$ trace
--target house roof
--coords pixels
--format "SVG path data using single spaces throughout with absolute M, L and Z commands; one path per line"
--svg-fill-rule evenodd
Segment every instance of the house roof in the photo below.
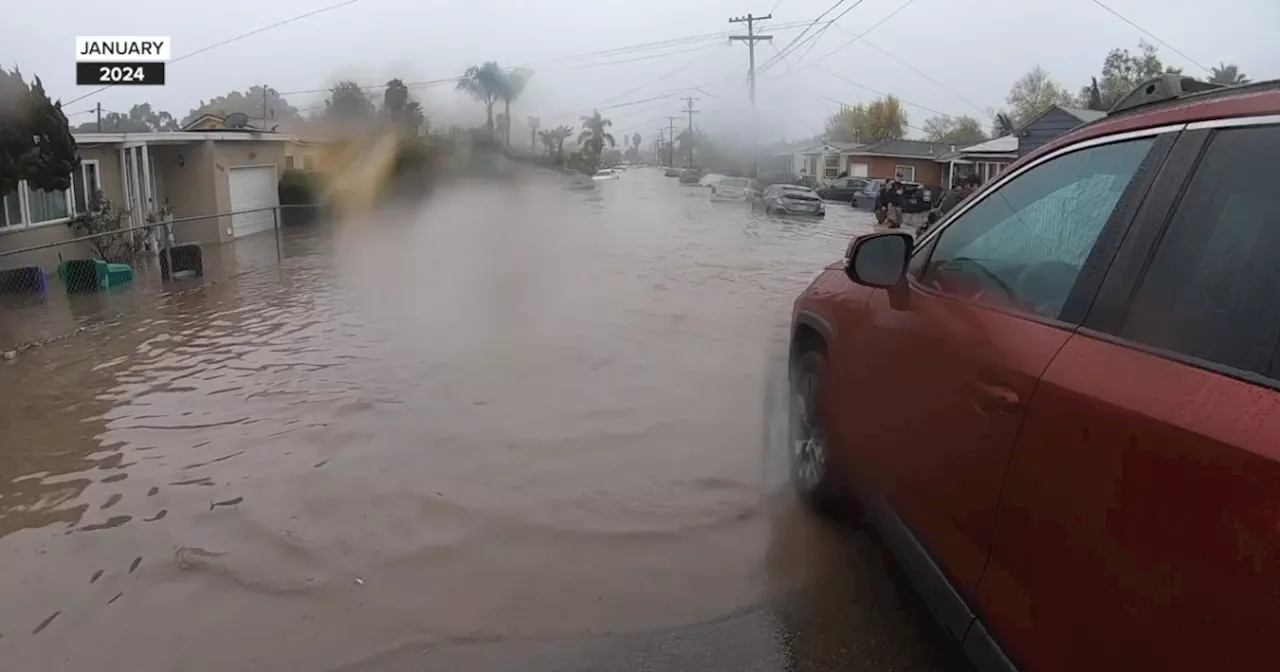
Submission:
M 285 141 L 292 140 L 291 136 L 268 132 L 249 132 L 220 129 L 209 131 L 171 131 L 128 133 L 83 133 L 73 132 L 72 135 L 78 144 L 163 144 L 197 142 L 210 139 L 215 140 L 248 141 Z
M 1062 106 L 1058 106 L 1059 109 L 1077 118 L 1083 123 L 1088 123 L 1106 116 L 1107 112 L 1088 109 Z
M 851 155 L 875 155 L 902 158 L 936 159 L 950 150 L 950 145 L 936 142 L 899 139 L 888 139 L 862 145 L 854 145 L 842 152 Z
M 1013 135 L 1005 135 L 973 145 L 967 146 L 957 150 L 962 154 L 987 153 L 1017 153 L 1019 146 L 1019 141 L 1017 137 Z
M 858 143 L 846 142 L 837 142 L 833 141 L 808 146 L 794 151 L 795 154 L 806 154 L 829 153 L 844 153 L 862 146 Z
M 210 113 L 206 113 L 200 115 L 188 123 L 183 125 L 181 130 L 188 131 L 193 129 L 207 120 L 214 120 L 221 124 L 225 124 L 225 116 Z

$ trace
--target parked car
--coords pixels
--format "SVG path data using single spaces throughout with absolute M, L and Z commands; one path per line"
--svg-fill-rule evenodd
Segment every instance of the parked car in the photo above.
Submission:
M 665 171 L 665 177 L 679 177 L 682 172 L 680 169 L 674 168 L 667 168 Z
M 591 178 L 595 180 L 614 180 L 619 179 L 619 173 L 614 169 L 606 168 L 595 171 L 597 172 Z
M 850 207 L 874 209 L 877 196 L 887 180 L 879 178 L 870 178 L 863 183 L 860 187 L 853 192 L 849 199 Z
M 753 202 L 753 210 L 761 209 L 767 214 L 795 214 L 812 215 L 820 217 L 825 217 L 825 207 L 821 197 L 812 189 L 804 186 L 779 184 L 770 186 L 763 191 L 760 198 Z
M 1197 671 L 1207 669 L 1272 669 L 1280 623 L 1275 595 L 1280 578 L 1280 265 L 1280 210 L 1276 207 L 1273 164 L 1280 151 L 1280 81 L 1219 88 L 1171 74 L 1146 82 L 1101 120 L 1079 127 L 1024 157 L 944 217 L 919 241 L 900 231 L 854 237 L 843 260 L 827 267 L 795 301 L 790 352 L 792 478 L 802 497 L 819 506 L 850 502 L 876 526 L 945 629 L 981 669 Z
M 682 185 L 699 185 L 702 175 L 701 169 L 693 168 L 686 168 L 679 174 L 679 183 Z
M 714 173 L 705 173 L 699 180 L 699 185 L 706 187 L 713 187 L 726 177 L 725 175 Z
M 905 214 L 915 214 L 929 211 L 933 206 L 933 195 L 931 191 L 918 182 L 903 182 L 904 194 L 902 208 Z
M 825 185 L 819 187 L 815 190 L 824 200 L 850 202 L 858 194 L 866 191 L 871 182 L 884 182 L 873 178 L 855 177 L 857 178 L 842 178 Z
M 726 177 L 713 186 L 711 196 L 712 200 L 722 200 L 745 201 L 750 200 L 755 191 L 754 180 L 740 177 Z

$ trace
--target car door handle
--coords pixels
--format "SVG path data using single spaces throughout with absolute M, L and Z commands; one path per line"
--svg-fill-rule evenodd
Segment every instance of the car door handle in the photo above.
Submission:
M 1015 413 L 1022 407 L 1020 396 L 1016 390 L 1005 386 L 978 382 L 975 386 L 975 404 L 979 411 L 985 413 L 999 412 L 1004 413 Z

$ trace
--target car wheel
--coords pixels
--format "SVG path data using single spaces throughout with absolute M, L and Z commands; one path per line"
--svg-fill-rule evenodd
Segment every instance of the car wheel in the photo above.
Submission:
M 850 206 L 855 209 L 858 208 L 858 203 L 856 197 L 850 199 Z
M 799 496 L 811 505 L 822 510 L 830 510 L 837 501 L 839 491 L 831 464 L 827 430 L 820 406 L 820 396 L 823 379 L 828 370 L 826 357 L 818 349 L 811 349 L 800 355 L 793 365 L 790 377 L 789 432 L 789 449 L 788 454 L 791 480 Z

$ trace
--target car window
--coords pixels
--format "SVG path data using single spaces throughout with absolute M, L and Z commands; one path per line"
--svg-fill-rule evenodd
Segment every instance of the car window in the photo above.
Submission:
M 1280 380 L 1275 357 L 1280 338 L 1280 218 L 1275 192 L 1275 158 L 1280 155 L 1280 126 L 1229 129 L 1218 132 L 1212 138 L 1161 239 L 1122 326 L 1120 337 Z
M 1057 158 L 1029 170 L 989 194 L 942 230 L 919 279 L 928 287 L 1044 317 L 1057 318 L 1087 258 L 1121 196 L 1134 177 L 1155 140 L 1149 138 L 1083 149 Z

